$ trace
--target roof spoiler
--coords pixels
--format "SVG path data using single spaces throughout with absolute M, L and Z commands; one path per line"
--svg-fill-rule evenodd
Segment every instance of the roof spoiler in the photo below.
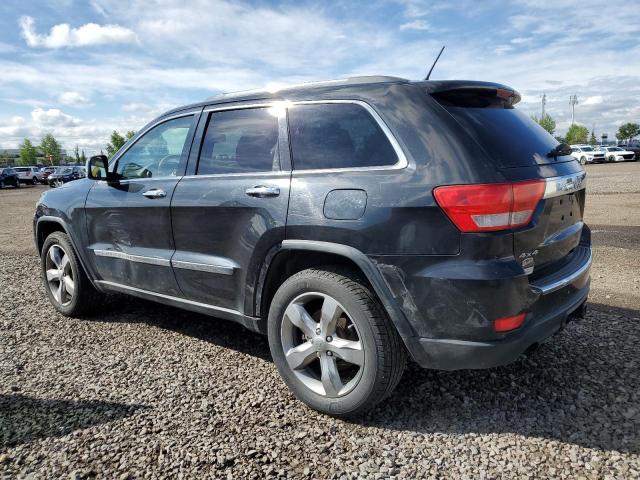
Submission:
M 493 93 L 495 95 L 506 100 L 512 106 L 518 103 L 521 99 L 521 95 L 514 89 L 505 85 L 491 82 L 472 81 L 460 80 L 444 80 L 440 81 L 426 81 L 420 82 L 429 94 L 454 93 L 452 92 L 467 93 L 473 93 L 474 91 L 485 95 Z

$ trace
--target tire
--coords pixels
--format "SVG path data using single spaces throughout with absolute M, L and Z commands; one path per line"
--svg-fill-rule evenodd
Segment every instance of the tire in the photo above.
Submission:
M 3 189 L 5 185 L 4 186 L 4 181 L 2 180 L 0 180 L 0 189 Z
M 611 155 L 613 156 L 609 156 L 608 158 L 608 162 L 615 162 L 615 156 Z
M 579 161 L 581 165 L 585 165 L 587 163 L 586 158 L 586 157 L 582 156 L 584 157 L 581 157 Z
M 53 232 L 45 240 L 41 254 L 41 273 L 45 289 L 51 303 L 57 311 L 66 316 L 73 317 L 81 316 L 91 312 L 100 303 L 101 297 L 89 280 L 79 262 L 68 236 L 62 232 Z M 73 287 L 69 286 L 69 277 Z M 64 288 L 60 289 L 63 284 Z
M 32 185 L 36 186 L 38 183 L 38 181 L 36 177 L 33 177 L 32 180 Z
M 273 360 L 284 381 L 297 398 L 313 409 L 338 417 L 352 417 L 360 415 L 388 396 L 400 381 L 406 362 L 406 353 L 402 340 L 377 299 L 364 282 L 350 272 L 330 267 L 319 269 L 308 269 L 293 275 L 280 286 L 270 305 L 268 321 L 268 339 Z M 335 313 L 322 316 L 321 310 Z M 288 361 L 284 351 L 290 352 Z M 333 316 L 334 322 L 326 321 Z
M 18 180 L 17 180 L 14 186 L 17 189 L 21 187 L 20 181 Z

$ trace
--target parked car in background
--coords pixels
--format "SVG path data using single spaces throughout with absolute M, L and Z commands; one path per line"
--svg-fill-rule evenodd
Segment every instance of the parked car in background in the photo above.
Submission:
M 597 163 L 606 161 L 604 152 L 597 149 L 590 145 L 571 145 L 572 152 L 571 155 L 583 165 L 587 163 Z
M 6 186 L 10 185 L 16 188 L 20 188 L 20 182 L 19 177 L 17 173 L 14 168 L 10 167 L 0 168 L 0 189 Z
M 608 162 L 614 162 L 631 161 L 635 160 L 635 153 L 632 151 L 623 149 L 623 148 L 615 146 L 603 146 L 602 148 L 604 152 L 606 158 Z
M 626 150 L 634 152 L 635 156 L 634 161 L 636 161 L 640 160 L 640 140 L 630 140 L 628 143 L 619 145 L 617 146 Z
M 44 181 L 44 178 L 40 168 L 36 167 L 14 167 L 15 171 L 18 173 L 20 181 L 23 183 L 29 183 L 35 185 Z
M 61 186 L 65 183 L 82 178 L 84 175 L 81 174 L 81 167 L 76 167 L 67 166 L 63 167 L 57 167 L 55 171 L 47 177 L 47 181 L 50 187 L 53 188 Z
M 41 168 L 41 172 L 43 179 L 43 183 L 47 183 L 49 175 L 56 171 L 56 167 L 51 166 L 47 166 L 49 167 L 45 167 Z
M 412 81 L 389 77 L 365 77 L 286 88 L 276 92 L 248 92 L 222 96 L 172 110 L 150 122 L 109 161 L 104 155 L 90 158 L 87 178 L 42 194 L 33 221 L 44 288 L 52 305 L 65 316 L 83 315 L 110 292 L 119 292 L 237 322 L 254 331 L 266 333 L 273 360 L 287 386 L 301 400 L 317 410 L 341 417 L 360 414 L 390 394 L 402 376 L 407 355 L 424 368 L 451 370 L 507 365 L 563 328 L 570 319 L 584 316 L 591 260 L 591 232 L 583 222 L 586 174 L 571 152 L 515 106 L 521 95 L 503 84 L 468 81 Z

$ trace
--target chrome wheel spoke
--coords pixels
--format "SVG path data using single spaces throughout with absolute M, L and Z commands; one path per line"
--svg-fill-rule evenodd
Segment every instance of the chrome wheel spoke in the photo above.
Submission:
M 305 367 L 317 357 L 316 349 L 311 341 L 306 342 L 301 344 L 288 350 L 285 354 L 286 359 L 290 367 L 294 370 L 298 370 Z
M 343 312 L 342 308 L 339 305 L 336 300 L 328 296 L 325 296 L 322 305 L 320 321 L 322 334 L 326 336 L 335 334 L 337 320 Z
M 326 395 L 332 397 L 337 396 L 343 386 L 337 366 L 335 358 L 326 354 L 321 356 L 320 360 L 321 372 L 321 381 Z
M 60 272 L 57 268 L 55 269 L 50 269 L 46 270 L 46 278 L 48 282 L 55 281 L 59 281 L 60 277 Z
M 64 277 L 63 278 L 64 289 L 69 296 L 73 296 L 75 288 L 74 282 L 72 278 L 68 275 Z
M 334 352 L 334 355 L 347 362 L 361 367 L 364 363 L 364 353 L 361 342 L 359 341 L 346 340 L 341 338 L 335 337 L 332 342 L 328 346 L 330 351 Z
M 52 288 L 52 292 L 56 300 L 60 303 L 62 303 L 63 288 L 63 283 L 61 280 L 56 287 Z
M 58 247 L 54 245 L 50 248 L 49 252 L 49 256 L 51 260 L 58 269 L 60 269 L 61 265 L 60 251 L 59 247 Z
M 286 320 L 288 319 L 291 323 L 302 331 L 304 335 L 310 338 L 314 335 L 318 324 L 313 319 L 302 305 L 296 303 L 292 303 L 287 308 L 284 315 Z
M 69 258 L 64 252 L 60 261 L 60 267 L 59 265 L 60 270 L 64 272 L 68 269 L 69 265 Z

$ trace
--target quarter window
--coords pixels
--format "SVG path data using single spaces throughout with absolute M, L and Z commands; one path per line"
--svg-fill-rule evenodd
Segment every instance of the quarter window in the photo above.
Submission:
M 389 140 L 377 122 L 365 108 L 360 105 L 347 103 L 329 103 L 323 104 L 295 105 L 288 110 L 289 126 L 294 168 L 298 170 L 389 166 L 397 163 L 398 157 Z
M 279 170 L 278 141 L 278 119 L 273 110 L 266 108 L 253 108 L 215 112 L 211 113 L 204 137 L 200 154 L 197 175 L 216 174 L 244 173 Z
M 118 159 L 117 172 L 124 179 L 161 177 L 178 175 L 187 137 L 193 122 L 193 115 L 166 121 L 154 127 L 137 140 L 135 144 L 131 147 Z

